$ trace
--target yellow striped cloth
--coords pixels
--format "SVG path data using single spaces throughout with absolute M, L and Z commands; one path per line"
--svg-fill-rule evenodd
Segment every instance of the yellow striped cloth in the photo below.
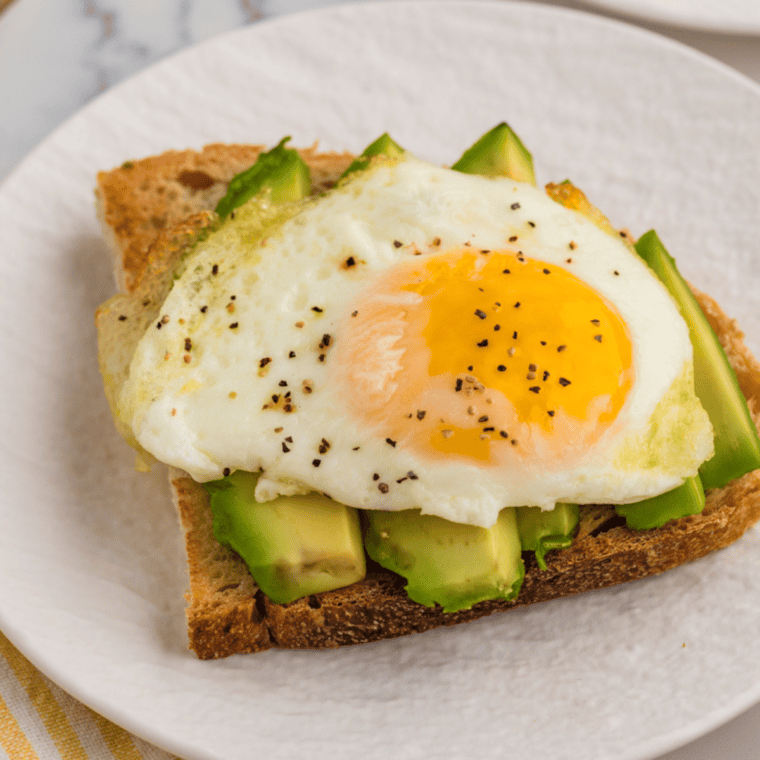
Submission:
M 0 632 L 0 760 L 180 760 L 132 735 L 81 704 L 39 672 Z

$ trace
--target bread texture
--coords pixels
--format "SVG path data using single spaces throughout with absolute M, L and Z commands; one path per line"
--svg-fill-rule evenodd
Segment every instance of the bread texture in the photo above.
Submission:
M 284 605 L 273 603 L 259 590 L 240 556 L 216 542 L 206 490 L 183 472 L 170 469 L 169 481 L 185 539 L 190 580 L 187 605 L 189 647 L 203 660 L 274 648 L 332 648 L 381 640 L 470 621 L 500 611 L 577 594 L 655 575 L 728 546 L 760 518 L 760 470 L 747 474 L 721 489 L 708 490 L 704 512 L 676 520 L 658 529 L 640 532 L 628 529 L 610 505 L 583 506 L 577 534 L 570 548 L 546 554 L 547 570 L 540 570 L 530 554 L 525 555 L 526 575 L 516 601 L 486 601 L 459 613 L 447 613 L 412 602 L 404 590 L 405 580 L 369 560 L 366 579 L 349 587 L 315 595 Z M 98 175 L 96 194 L 98 211 L 112 256 L 115 279 L 122 292 L 134 292 L 153 272 L 171 266 L 171 261 L 213 218 L 211 211 L 225 192 L 230 179 L 255 161 L 263 146 L 214 144 L 197 151 L 175 151 L 128 163 Z M 748 403 L 756 426 L 760 424 L 760 365 L 747 348 L 739 328 L 710 297 L 693 289 L 703 310 L 722 343 Z M 314 192 L 331 187 L 353 158 L 349 153 L 319 153 L 316 146 L 299 151 L 311 168 Z

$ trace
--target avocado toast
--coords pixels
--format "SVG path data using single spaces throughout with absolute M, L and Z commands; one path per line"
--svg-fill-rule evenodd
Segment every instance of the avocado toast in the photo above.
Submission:
M 466 592 L 450 604 L 431 606 L 437 599 L 425 600 L 424 579 L 419 592 L 405 590 L 406 581 L 387 566 L 403 571 L 404 565 L 373 549 L 371 537 L 394 535 L 394 542 L 402 545 L 406 538 L 395 539 L 395 525 L 376 521 L 392 519 L 398 513 L 378 512 L 364 517 L 365 543 L 371 559 L 364 558 L 358 524 L 339 530 L 354 537 L 329 552 L 347 572 L 337 589 L 319 590 L 318 586 L 300 585 L 303 567 L 296 571 L 295 600 L 262 591 L 256 586 L 245 562 L 230 547 L 235 540 L 225 536 L 217 508 L 215 527 L 208 496 L 224 501 L 224 488 L 203 487 L 183 472 L 174 470 L 170 478 L 186 536 L 191 583 L 188 612 L 190 646 L 202 659 L 271 648 L 331 647 L 377 640 L 470 620 L 510 607 L 543 601 L 656 574 L 733 542 L 760 516 L 757 474 L 751 471 L 728 484 L 708 489 L 705 508 L 679 505 L 680 517 L 645 532 L 630 529 L 613 506 L 569 506 L 552 514 L 563 526 L 544 526 L 527 510 L 521 511 L 522 533 L 516 524 L 505 525 L 496 547 L 480 541 L 479 556 L 466 551 L 467 562 L 485 567 L 503 550 L 520 565 L 504 570 L 481 599 Z M 192 245 L 201 231 L 214 224 L 221 197 L 229 197 L 228 183 L 250 167 L 263 149 L 249 146 L 210 146 L 200 153 L 174 153 L 127 164 L 99 178 L 98 194 L 104 226 L 112 243 L 117 279 L 127 291 L 137 291 L 147 276 Z M 721 340 L 753 413 L 760 395 L 758 365 L 745 348 L 737 328 L 708 297 L 698 294 L 699 304 Z M 312 192 L 323 192 L 353 166 L 353 156 L 300 151 L 312 171 Z M 518 140 L 517 160 L 508 161 L 507 169 L 477 160 L 484 152 L 477 144 L 452 168 L 488 174 L 523 170 L 522 181 L 533 181 Z M 577 205 L 583 200 L 568 183 L 554 187 L 554 200 Z M 469 573 L 454 567 L 452 584 Z M 644 237 L 643 242 L 657 253 L 656 240 Z M 518 532 L 523 546 L 508 543 Z M 399 522 L 404 534 L 412 523 Z M 465 544 L 474 531 L 464 530 Z M 430 525 L 421 534 L 430 535 Z

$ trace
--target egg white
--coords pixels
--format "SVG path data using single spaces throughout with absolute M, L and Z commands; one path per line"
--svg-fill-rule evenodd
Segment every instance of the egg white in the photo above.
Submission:
M 318 200 L 305 203 L 294 216 L 261 236 L 245 232 L 246 208 L 196 247 L 168 295 L 159 319 L 139 341 L 119 403 L 119 413 L 141 446 L 163 462 L 185 470 L 199 482 L 220 478 L 227 470 L 264 470 L 256 491 L 259 499 L 318 490 L 343 503 L 362 508 L 401 509 L 415 507 L 451 520 L 489 526 L 504 506 L 538 505 L 549 509 L 557 502 L 618 503 L 635 501 L 676 487 L 712 452 L 712 436 L 706 415 L 690 399 L 687 411 L 658 412 L 658 420 L 690 449 L 685 459 L 659 455 L 645 465 L 631 466 L 630 446 L 645 445 L 656 406 L 691 369 L 692 351 L 687 328 L 668 292 L 629 248 L 582 216 L 559 205 L 538 188 L 503 178 L 484 178 L 436 167 L 406 154 L 397 160 L 378 164 Z M 573 241 L 573 273 L 613 304 L 629 328 L 636 379 L 610 435 L 602 438 L 572 470 L 520 476 L 461 461 L 441 463 L 389 444 L 379 432 L 362 426 L 334 377 L 330 358 L 344 324 L 373 280 L 414 253 L 423 258 L 466 245 L 498 250 L 511 234 L 519 234 L 523 254 L 559 266 L 566 265 L 569 241 Z

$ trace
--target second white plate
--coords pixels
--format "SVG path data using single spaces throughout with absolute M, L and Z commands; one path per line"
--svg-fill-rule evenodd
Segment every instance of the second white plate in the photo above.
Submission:
M 652 21 L 689 29 L 718 33 L 742 35 L 760 35 L 760 4 L 754 0 L 580 0 L 591 6 L 623 14 L 638 19 Z

